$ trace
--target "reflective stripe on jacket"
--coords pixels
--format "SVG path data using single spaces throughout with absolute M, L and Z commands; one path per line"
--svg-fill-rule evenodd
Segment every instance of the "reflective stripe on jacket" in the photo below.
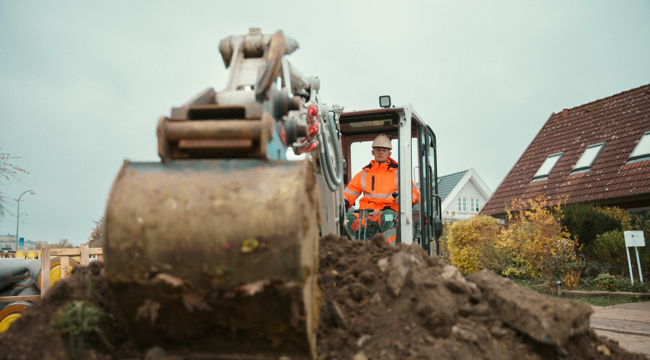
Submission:
M 378 163 L 373 160 L 370 164 L 364 167 L 362 171 L 355 175 L 344 191 L 344 195 L 350 204 L 354 204 L 357 198 L 362 194 L 364 195 L 359 204 L 361 209 L 370 209 L 381 210 L 385 208 L 390 208 L 397 212 L 398 210 L 398 205 L 393 198 L 392 193 L 398 190 L 399 179 L 398 172 L 398 164 L 390 157 L 386 163 Z M 412 205 L 419 203 L 419 193 L 412 182 Z

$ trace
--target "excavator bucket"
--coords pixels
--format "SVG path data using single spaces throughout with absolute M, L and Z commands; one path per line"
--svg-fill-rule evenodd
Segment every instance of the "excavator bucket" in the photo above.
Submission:
M 112 187 L 106 209 L 105 250 L 106 273 L 122 316 L 137 344 L 143 349 L 158 345 L 169 352 L 204 358 L 311 358 L 315 356 L 316 329 L 318 322 L 318 288 L 316 284 L 318 245 L 319 193 L 309 161 L 268 161 L 256 159 L 214 159 L 210 160 L 174 160 L 163 163 L 141 163 L 125 161 Z

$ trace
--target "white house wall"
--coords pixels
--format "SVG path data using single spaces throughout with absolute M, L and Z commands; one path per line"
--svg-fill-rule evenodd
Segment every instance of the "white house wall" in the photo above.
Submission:
M 457 220 L 462 219 L 466 219 L 477 214 L 478 211 L 470 212 L 470 198 L 479 198 L 479 211 L 485 205 L 487 199 L 486 198 L 475 184 L 473 179 L 469 179 L 460 189 L 457 193 L 454 190 L 449 196 L 456 195 L 452 198 L 448 198 L 448 204 L 443 209 L 443 217 L 450 218 L 452 213 L 455 213 L 453 219 Z M 468 212 L 458 212 L 458 197 L 467 197 L 467 204 Z

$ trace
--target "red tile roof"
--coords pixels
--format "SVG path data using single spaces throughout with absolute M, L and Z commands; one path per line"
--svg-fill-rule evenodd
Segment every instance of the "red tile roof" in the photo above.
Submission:
M 516 198 L 529 199 L 541 194 L 552 200 L 556 200 L 568 196 L 569 202 L 602 201 L 606 199 L 627 197 L 650 193 L 650 160 L 631 163 L 627 164 L 627 159 L 645 132 L 650 130 L 650 84 L 551 115 L 535 138 L 527 148 L 482 210 L 481 214 L 504 214 L 504 203 Z M 571 175 L 572 170 L 587 146 L 606 141 L 606 146 L 589 171 Z M 533 177 L 549 154 L 564 153 L 546 180 L 531 182 Z

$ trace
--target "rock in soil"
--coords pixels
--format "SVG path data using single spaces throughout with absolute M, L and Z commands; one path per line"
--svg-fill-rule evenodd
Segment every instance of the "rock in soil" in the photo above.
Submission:
M 368 241 L 352 241 L 334 236 L 321 237 L 318 281 L 322 292 L 320 324 L 318 330 L 318 359 L 395 360 L 402 359 L 646 359 L 643 355 L 628 353 L 613 342 L 597 336 L 587 325 L 591 307 L 582 303 L 549 297 L 517 286 L 508 280 L 485 271 L 465 277 L 438 257 L 430 257 L 416 245 L 387 245 L 379 234 Z M 140 354 L 122 327 L 101 263 L 93 262 L 90 266 L 75 268 L 70 278 L 57 282 L 48 295 L 28 309 L 0 338 L 0 360 L 35 359 L 71 359 L 69 338 L 53 330 L 51 324 L 54 314 L 72 301 L 85 301 L 113 315 L 105 318 L 99 324 L 106 342 L 95 333 L 89 334 L 79 359 L 179 359 L 157 347 Z M 88 285 L 91 290 L 87 298 Z

